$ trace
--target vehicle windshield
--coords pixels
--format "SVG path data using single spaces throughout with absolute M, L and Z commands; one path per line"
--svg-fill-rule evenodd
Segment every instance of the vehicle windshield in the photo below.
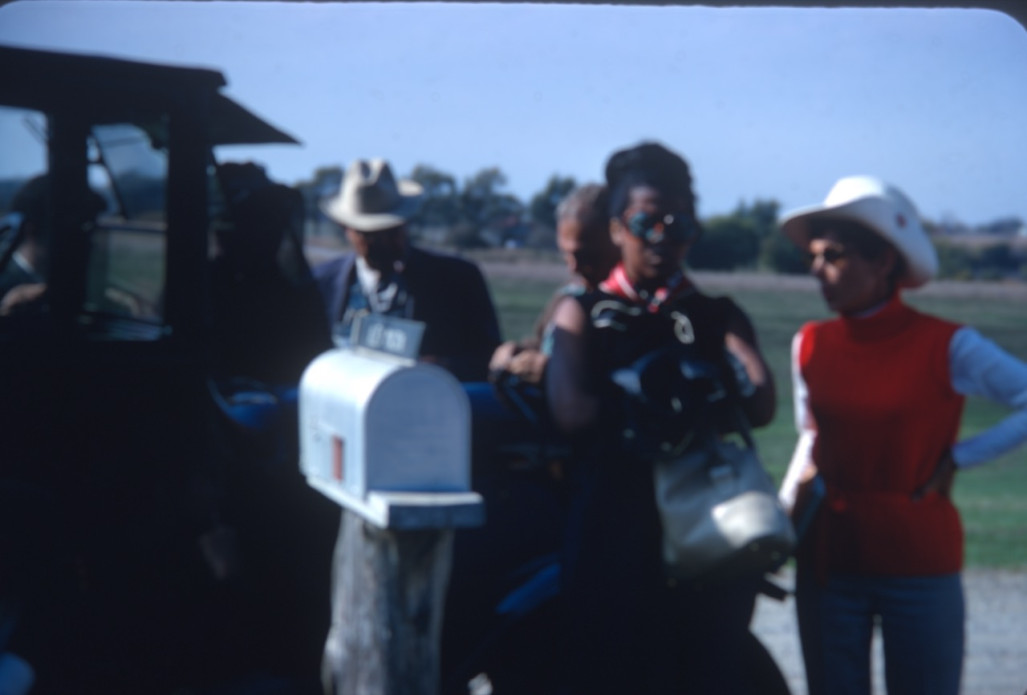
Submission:
M 107 201 L 107 208 L 101 215 L 93 232 L 87 281 L 87 294 L 83 309 L 83 321 L 90 322 L 101 316 L 131 319 L 154 324 L 161 323 L 165 272 L 166 194 L 168 159 L 165 147 L 167 126 L 163 117 L 138 121 L 96 125 L 91 129 L 90 150 L 90 185 Z
M 163 114 L 129 120 L 93 124 L 88 136 L 88 181 L 96 202 L 82 228 L 89 238 L 86 290 L 79 321 L 97 335 L 112 339 L 147 340 L 161 336 L 166 255 L 167 119 Z M 4 214 L 0 239 L 0 322 L 15 333 L 26 323 L 5 321 L 13 317 L 46 317 L 49 298 L 47 292 L 50 280 L 50 241 L 43 222 L 23 227 L 24 213 L 11 214 L 15 198 L 32 179 L 47 173 L 48 115 L 39 111 L 1 106 L 4 142 L 34 155 L 33 174 L 0 179 L 0 213 Z
M 165 147 L 167 126 L 163 119 L 158 118 L 141 123 L 123 123 L 96 125 L 92 130 L 92 138 L 95 145 L 95 161 L 105 169 L 112 198 L 117 202 L 119 215 L 126 219 L 160 222 L 165 221 L 165 191 L 167 172 L 167 153 Z

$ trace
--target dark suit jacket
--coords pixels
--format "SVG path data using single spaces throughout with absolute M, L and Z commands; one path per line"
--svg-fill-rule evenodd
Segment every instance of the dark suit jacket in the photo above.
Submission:
M 497 316 L 484 278 L 477 266 L 464 259 L 434 253 L 411 247 L 405 265 L 404 276 L 409 294 L 413 299 L 413 319 L 427 324 L 421 346 L 421 356 L 437 362 L 448 369 L 461 381 L 484 381 L 487 377 L 489 359 L 501 340 Z M 331 326 L 340 321 L 345 310 L 355 271 L 355 253 L 349 252 L 314 269 L 314 275 L 322 295 Z

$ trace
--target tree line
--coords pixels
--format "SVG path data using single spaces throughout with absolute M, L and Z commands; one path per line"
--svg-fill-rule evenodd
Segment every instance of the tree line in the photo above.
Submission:
M 421 241 L 461 249 L 520 247 L 546 250 L 555 249 L 555 214 L 558 203 L 580 183 L 572 177 L 555 174 L 526 203 L 506 190 L 507 178 L 499 167 L 485 168 L 463 180 L 432 166 L 420 164 L 407 176 L 424 186 L 425 200 L 417 217 L 412 220 L 411 231 Z M 803 275 L 808 269 L 802 253 L 777 231 L 781 205 L 774 199 L 756 199 L 750 202 L 739 202 L 731 212 L 701 219 L 704 234 L 688 254 L 687 264 L 693 269 L 726 271 L 739 270 L 760 270 Z M 1014 278 L 1027 280 L 1027 240 L 1017 241 L 1017 232 L 1023 233 L 1025 223 L 1017 218 L 1003 218 L 975 228 L 951 221 L 939 224 L 925 219 L 925 226 L 939 253 L 940 277 L 958 279 L 997 279 Z M 328 167 L 316 170 L 311 180 L 297 184 L 307 201 L 309 220 L 323 219 L 317 201 L 336 192 L 344 172 L 338 167 Z
M 560 201 L 580 183 L 572 177 L 555 174 L 526 203 L 507 190 L 507 178 L 499 167 L 487 167 L 462 180 L 433 166 L 420 164 L 407 176 L 421 184 L 425 192 L 424 202 L 411 225 L 412 235 L 423 243 L 460 249 L 501 248 L 505 247 L 555 250 L 556 209 Z M 730 213 L 709 216 L 701 220 L 704 233 L 688 254 L 687 265 L 696 270 L 762 270 L 781 273 L 807 273 L 804 256 L 777 230 L 781 204 L 772 199 L 756 199 L 751 202 L 739 202 Z M 1022 219 L 1004 218 L 973 228 L 957 222 L 924 221 L 938 251 L 941 277 L 956 279 L 1027 279 L 1027 240 Z M 319 202 L 338 191 L 344 171 L 337 166 L 315 169 L 310 179 L 295 184 L 305 200 L 307 227 L 315 233 L 334 234 L 337 230 L 320 213 Z M 0 179 L 0 212 L 5 211 L 21 179 Z M 159 194 L 160 182 L 155 182 Z
M 410 221 L 414 236 L 441 245 L 465 249 L 504 247 L 555 249 L 555 213 L 557 205 L 578 183 L 571 177 L 553 175 L 542 190 L 535 194 L 527 204 L 508 191 L 506 175 L 497 167 L 485 168 L 460 182 L 453 175 L 428 165 L 416 165 L 407 177 L 419 183 L 424 189 L 424 200 L 417 215 Z M 337 192 L 344 171 L 339 167 L 324 167 L 316 170 L 310 180 L 296 184 L 307 204 L 308 220 L 321 221 L 323 217 L 318 206 L 320 200 Z

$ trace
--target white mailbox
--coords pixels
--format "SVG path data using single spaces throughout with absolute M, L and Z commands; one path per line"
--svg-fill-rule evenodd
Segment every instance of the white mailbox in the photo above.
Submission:
M 432 365 L 414 363 L 357 347 L 331 350 L 316 358 L 306 369 L 299 388 L 300 464 L 309 484 L 335 501 L 385 528 L 428 528 L 477 525 L 483 522 L 484 509 L 480 496 L 470 491 L 470 404 L 461 384 L 447 371 Z

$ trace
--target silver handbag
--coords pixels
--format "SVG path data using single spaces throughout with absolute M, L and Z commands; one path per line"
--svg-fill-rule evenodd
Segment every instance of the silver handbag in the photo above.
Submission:
M 792 523 L 778 499 L 775 485 L 759 460 L 746 422 L 740 427 L 745 446 L 712 435 L 703 443 L 696 443 L 680 456 L 654 464 L 654 484 L 656 500 L 663 527 L 663 558 L 669 575 L 678 579 L 701 580 L 761 574 L 778 568 L 794 550 L 796 538 Z

